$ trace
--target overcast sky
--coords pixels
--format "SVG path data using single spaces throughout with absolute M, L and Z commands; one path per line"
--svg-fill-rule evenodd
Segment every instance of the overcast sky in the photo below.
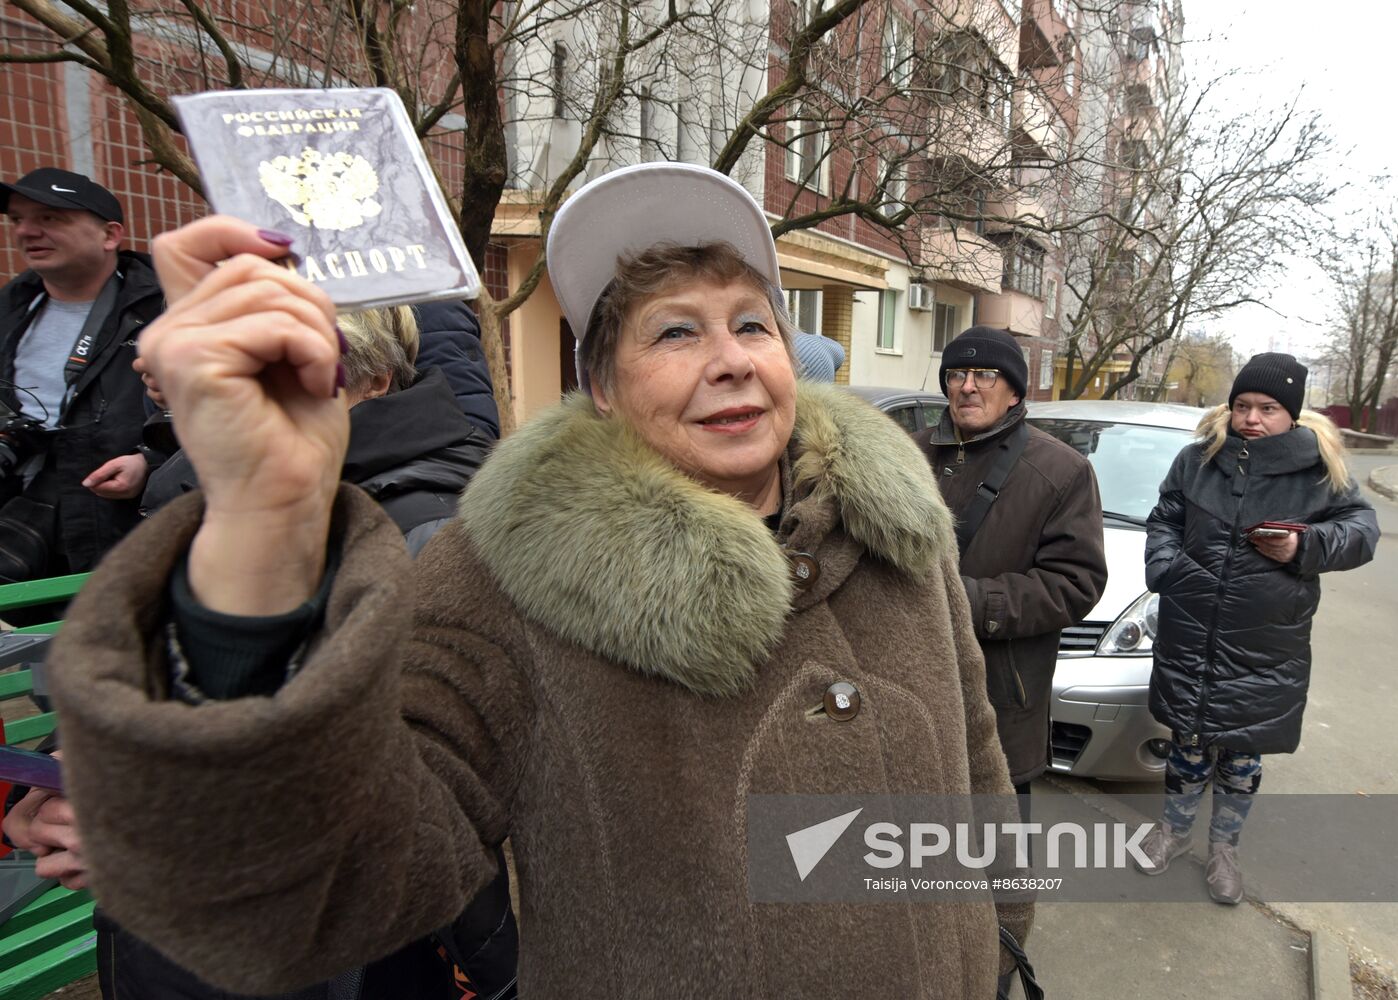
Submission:
M 1371 178 L 1398 174 L 1398 120 L 1394 70 L 1398 60 L 1398 4 L 1387 0 L 1327 0 L 1321 3 L 1288 0 L 1183 0 L 1186 25 L 1185 68 L 1195 79 L 1208 79 L 1233 66 L 1245 71 L 1241 78 L 1227 82 L 1229 105 L 1236 107 L 1282 104 L 1300 94 L 1302 103 L 1323 113 L 1336 147 L 1326 170 L 1354 185 L 1336 204 L 1335 214 L 1356 217 L 1378 200 L 1398 201 L 1398 179 L 1376 184 Z M 1316 266 L 1293 261 L 1283 286 L 1270 291 L 1269 305 L 1285 315 L 1283 319 L 1261 307 L 1242 307 L 1211 328 L 1231 335 L 1235 349 L 1246 355 L 1267 349 L 1286 350 L 1305 356 L 1325 341 L 1334 296 L 1332 287 Z

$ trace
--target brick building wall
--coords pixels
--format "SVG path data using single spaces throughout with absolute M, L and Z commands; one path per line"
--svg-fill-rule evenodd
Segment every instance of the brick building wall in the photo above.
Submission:
M 206 211 L 203 200 L 178 179 L 156 168 L 142 144 L 140 127 L 119 92 L 76 64 L 10 64 L 0 66 L 0 177 L 13 180 L 38 167 L 56 166 L 88 174 L 114 192 L 126 214 L 126 248 L 145 251 L 154 235 L 200 217 Z M 51 52 L 52 44 L 39 30 L 0 15 L 0 29 L 16 51 Z M 7 234 L 0 248 L 0 279 L 9 280 L 22 266 Z

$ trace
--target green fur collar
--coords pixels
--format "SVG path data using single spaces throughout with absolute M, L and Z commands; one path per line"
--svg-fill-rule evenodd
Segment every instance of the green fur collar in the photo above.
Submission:
M 661 676 L 701 694 L 732 695 L 745 689 L 779 640 L 793 597 L 788 562 L 776 538 L 743 502 L 700 486 L 662 459 L 621 422 L 599 416 L 587 396 L 576 394 L 533 420 L 497 447 L 462 497 L 460 510 L 469 536 L 499 584 L 527 618 L 570 642 L 648 675 Z M 847 534 L 877 556 L 914 577 L 930 572 L 950 544 L 952 521 L 920 450 L 891 420 L 842 390 L 803 383 L 798 396 L 792 472 L 801 501 L 834 504 Z

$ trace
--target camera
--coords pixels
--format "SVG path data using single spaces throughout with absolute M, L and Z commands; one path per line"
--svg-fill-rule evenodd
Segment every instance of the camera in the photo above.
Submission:
M 0 402 L 0 481 L 8 479 L 28 458 L 39 450 L 46 430 L 41 422 L 14 411 Z

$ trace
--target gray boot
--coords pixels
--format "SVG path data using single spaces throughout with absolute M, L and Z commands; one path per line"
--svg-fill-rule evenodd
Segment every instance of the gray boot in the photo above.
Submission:
M 1236 854 L 1236 845 L 1224 842 L 1211 842 L 1206 872 L 1206 878 L 1211 897 L 1217 902 L 1229 905 L 1237 905 L 1244 896 L 1243 881 Z
M 1141 843 L 1140 851 L 1152 863 L 1148 867 L 1133 859 L 1133 866 L 1143 874 L 1154 876 L 1161 874 L 1167 869 L 1172 859 L 1188 851 L 1190 844 L 1189 834 L 1176 834 L 1162 821 Z

